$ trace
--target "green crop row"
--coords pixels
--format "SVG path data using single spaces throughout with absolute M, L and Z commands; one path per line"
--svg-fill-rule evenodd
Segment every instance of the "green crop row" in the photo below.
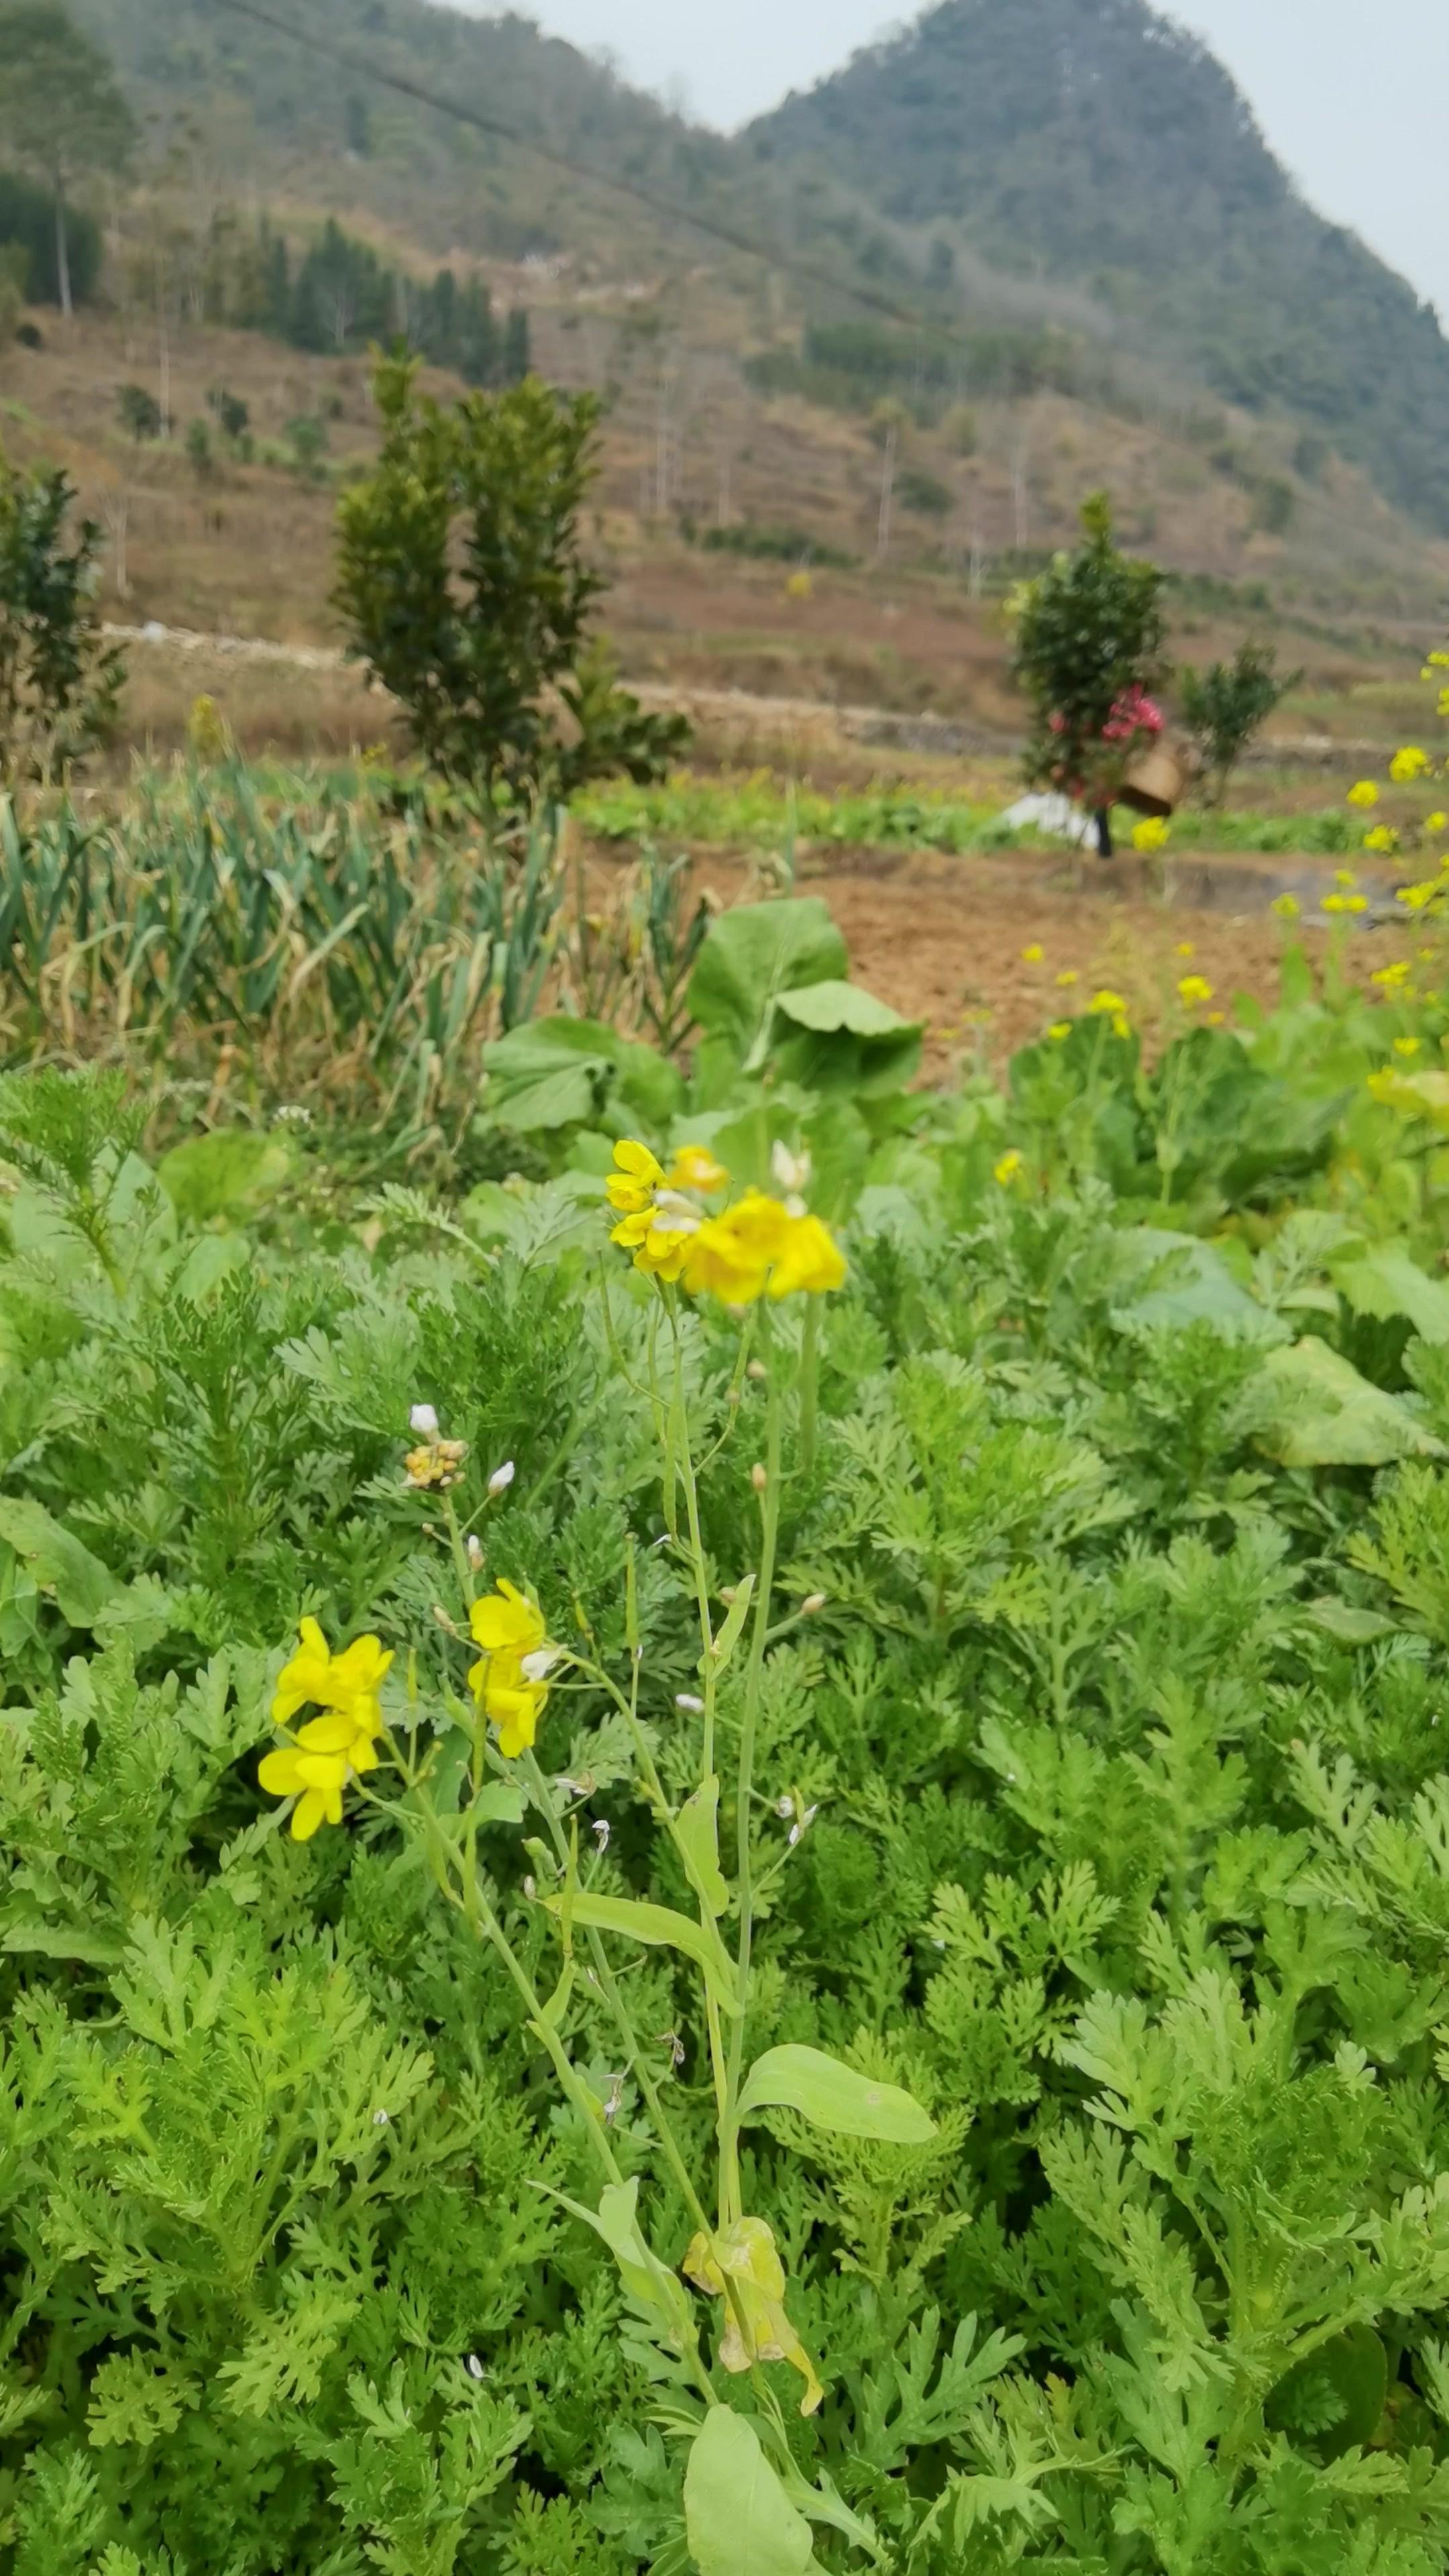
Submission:
M 486 1039 L 482 1104 L 509 1179 L 349 1196 L 306 1124 L 215 1125 L 162 1153 L 166 1102 L 114 1073 L 31 1071 L 0 1080 L 0 1982 L 1 2562 L 18 2576 L 1009 2576 L 1437 2576 L 1449 2555 L 1449 1422 L 1449 1029 L 1438 980 L 1398 966 L 1372 1003 L 1287 947 L 1278 1008 L 1180 1032 L 1151 1065 L 1114 997 L 956 1093 L 911 1092 L 919 1034 L 852 986 L 825 908 L 807 901 L 725 915 L 692 960 L 690 1069 L 601 1019 L 536 1015 Z M 218 848 L 167 899 L 167 941 L 223 861 Z

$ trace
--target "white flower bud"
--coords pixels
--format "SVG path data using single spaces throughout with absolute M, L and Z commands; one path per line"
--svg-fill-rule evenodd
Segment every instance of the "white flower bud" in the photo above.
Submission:
M 476 2353 L 470 2353 L 467 2357 L 466 2366 L 470 2377 L 476 2382 L 482 2382 L 486 2375 L 484 2366 Z
M 795 1803 L 793 1797 L 787 1795 L 780 1798 L 776 1804 L 776 1815 L 783 1821 L 791 1819 L 795 1813 Z
M 439 1415 L 431 1404 L 422 1403 L 413 1406 L 410 1413 L 410 1427 L 413 1433 L 426 1440 L 435 1441 L 440 1437 Z
M 608 1819 L 597 1819 L 594 1824 L 592 1830 L 597 1843 L 600 1856 L 607 1852 L 611 1834 L 611 1827 Z
M 751 1380 L 757 1383 L 762 1383 L 766 1381 L 768 1373 L 765 1365 L 759 1358 L 748 1363 L 747 1374 Z
M 696 1695 L 688 1693 L 676 1694 L 675 1706 L 681 1711 L 693 1714 L 703 1714 L 705 1706 L 704 1701 Z
M 523 1891 L 526 1898 L 531 1902 L 537 1897 L 537 1887 L 535 1878 L 530 1874 L 523 1879 Z
M 816 1616 L 826 1605 L 828 1596 L 823 1593 L 814 1593 L 804 1599 L 801 1606 L 802 1616 Z
M 373 2126 L 380 2128 L 386 2128 L 390 2123 L 390 2116 L 385 2108 L 379 2108 L 373 2115 Z
M 521 1670 L 526 1680 L 532 1684 L 542 1684 L 558 1659 L 559 1650 L 550 1645 L 523 1656 L 521 1660 Z
M 510 1460 L 501 1465 L 489 1479 L 488 1490 L 490 1497 L 498 1497 L 509 1488 L 514 1480 L 516 1472 L 515 1463 Z
M 481 1541 L 476 1533 L 470 1533 L 467 1542 L 467 1554 L 470 1567 L 476 1573 L 482 1571 L 484 1563 L 484 1551 Z
M 763 1464 L 758 1463 L 751 1469 L 751 1483 L 756 1493 L 763 1495 L 768 1488 L 768 1472 Z

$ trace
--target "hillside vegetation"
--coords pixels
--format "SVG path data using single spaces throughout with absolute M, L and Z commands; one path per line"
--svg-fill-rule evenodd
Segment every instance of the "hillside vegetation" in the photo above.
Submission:
M 1449 525 L 1449 452 L 1442 429 L 1449 395 L 1449 349 L 1435 315 L 1353 235 L 1312 212 L 1268 149 L 1244 99 L 1204 45 L 1136 0 L 947 0 L 912 29 L 858 55 L 846 70 L 757 124 L 749 137 L 761 161 L 794 170 L 811 163 L 906 227 L 936 227 L 938 278 L 949 279 L 954 247 L 968 245 L 1004 271 L 1084 287 L 1096 306 L 1096 327 L 1199 373 L 1221 396 L 1256 410 L 1289 410 L 1370 466 L 1385 492 L 1441 528 Z

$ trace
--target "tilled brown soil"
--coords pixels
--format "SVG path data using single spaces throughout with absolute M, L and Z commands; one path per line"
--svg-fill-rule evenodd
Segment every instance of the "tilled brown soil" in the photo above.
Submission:
M 924 1073 L 935 1080 L 980 1050 L 994 1063 L 1107 988 L 1123 996 L 1136 1023 L 1152 1038 L 1185 1017 L 1176 989 L 1182 977 L 1201 977 L 1214 988 L 1211 1001 L 1195 1001 L 1185 1015 L 1200 1019 L 1219 1009 L 1230 1017 L 1235 993 L 1275 1000 L 1285 929 L 1269 908 L 1284 879 L 1269 869 L 1222 862 L 1211 879 L 1195 873 L 1184 887 L 1197 901 L 1174 901 L 1142 891 L 1143 871 L 1129 858 L 1110 876 L 1096 859 L 903 857 L 861 851 L 806 862 L 797 873 L 796 891 L 823 894 L 847 942 L 853 978 L 905 1015 L 925 1020 L 929 1033 Z M 1337 939 L 1354 980 L 1366 982 L 1376 967 L 1414 953 L 1412 936 L 1399 921 L 1374 927 L 1296 928 L 1312 956 L 1322 961 Z M 695 879 L 723 904 L 762 891 L 746 864 L 701 853 Z

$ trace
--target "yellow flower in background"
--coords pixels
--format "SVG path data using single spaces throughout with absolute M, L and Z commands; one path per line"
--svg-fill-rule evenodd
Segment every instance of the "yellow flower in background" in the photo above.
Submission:
M 1191 975 L 1180 979 L 1177 988 L 1179 998 L 1185 1006 L 1194 1007 L 1205 1005 L 1214 999 L 1214 987 L 1200 975 Z
M 1023 1170 L 1024 1158 L 1019 1149 L 1009 1149 L 993 1166 L 993 1177 L 997 1184 L 1003 1187 L 1009 1186 Z
M 1373 781 L 1363 780 L 1356 783 L 1348 792 L 1346 801 L 1352 807 L 1362 810 L 1370 810 L 1379 803 L 1379 789 Z
M 1397 991 L 1407 982 L 1413 970 L 1409 960 L 1399 960 L 1388 966 L 1374 971 L 1370 979 L 1373 984 L 1387 991 Z
M 1430 834 L 1439 834 L 1449 827 L 1449 816 L 1440 810 L 1427 816 L 1424 828 Z
M 1110 989 L 1104 988 L 1094 996 L 1088 1006 L 1090 1012 L 1095 1015 L 1106 1016 L 1126 1016 L 1127 1006 L 1125 999 Z
M 1270 908 L 1279 919 L 1289 923 L 1296 920 L 1301 916 L 1301 903 L 1291 892 L 1285 892 L 1275 899 Z
M 1397 1055 L 1409 1059 L 1421 1051 L 1422 1041 L 1416 1037 L 1409 1036 L 1397 1038 L 1394 1042 L 1394 1050 Z
M 1177 943 L 1175 954 L 1181 959 L 1189 960 L 1195 957 L 1196 951 L 1194 943 L 1187 941 Z
M 1069 969 L 1061 972 L 1056 976 L 1055 981 L 1058 988 L 1065 990 L 1075 987 L 1081 980 L 1079 971 Z
M 1220 1027 L 1225 1025 L 1225 1014 L 1220 1011 L 1214 1011 L 1208 1014 L 1206 1025 L 1210 1027 Z
M 1074 1023 L 1070 1020 L 1062 1020 L 1051 1025 L 1048 1031 L 1049 1038 L 1055 1043 L 1062 1044 L 1070 1035 Z
M 474 1602 L 470 1615 L 471 1634 L 483 1652 L 467 1676 L 478 1705 L 497 1732 L 500 1750 L 506 1759 L 515 1760 L 535 1743 L 538 1721 L 550 1693 L 537 1668 L 550 1653 L 546 1624 L 539 1609 L 509 1581 L 502 1579 L 493 1593 Z
M 827 1226 L 818 1217 L 808 1214 L 791 1218 L 789 1233 L 770 1273 L 769 1294 L 774 1301 L 794 1293 L 826 1294 L 843 1286 L 847 1273 L 847 1264 Z
M 1044 949 L 1039 943 L 1034 943 L 1025 947 L 1021 953 L 1023 962 L 1030 964 L 1038 964 L 1044 961 Z
M 1335 883 L 1338 888 L 1345 890 L 1350 890 L 1357 886 L 1358 882 L 1357 876 L 1353 870 L 1344 868 L 1335 872 Z
M 682 2267 L 686 2277 L 708 2296 L 726 2301 L 718 2361 L 732 2376 L 747 2373 L 756 2362 L 787 2360 L 806 2382 L 800 2408 L 803 2417 L 817 2412 L 825 2393 L 814 2366 L 785 2310 L 786 2276 L 771 2229 L 764 2220 L 746 2216 L 717 2238 L 700 2231 L 687 2249 Z
M 1419 747 L 1407 747 L 1397 752 L 1390 765 L 1390 777 L 1395 785 L 1409 785 L 1432 773 L 1434 765 L 1426 753 Z
M 1137 824 L 1132 834 L 1134 848 L 1139 854 L 1150 855 L 1160 852 L 1169 842 L 1171 836 L 1170 825 L 1161 817 L 1149 817 Z
M 792 1221 L 784 1204 L 751 1188 L 733 1208 L 703 1223 L 692 1238 L 683 1275 L 690 1293 L 711 1293 L 732 1306 L 756 1303 L 765 1292 L 771 1267 L 783 1252 Z
M 693 1144 L 681 1147 L 675 1155 L 668 1176 L 668 1187 L 674 1190 L 691 1190 L 705 1196 L 712 1196 L 728 1186 L 730 1175 L 705 1146 Z
M 1389 827 L 1380 825 L 1365 835 L 1363 846 L 1366 850 L 1379 855 L 1394 855 L 1399 849 L 1399 838 L 1398 833 Z
M 1323 897 L 1322 910 L 1332 916 L 1363 913 L 1367 908 L 1367 898 L 1360 894 L 1354 895 L 1333 894 Z

